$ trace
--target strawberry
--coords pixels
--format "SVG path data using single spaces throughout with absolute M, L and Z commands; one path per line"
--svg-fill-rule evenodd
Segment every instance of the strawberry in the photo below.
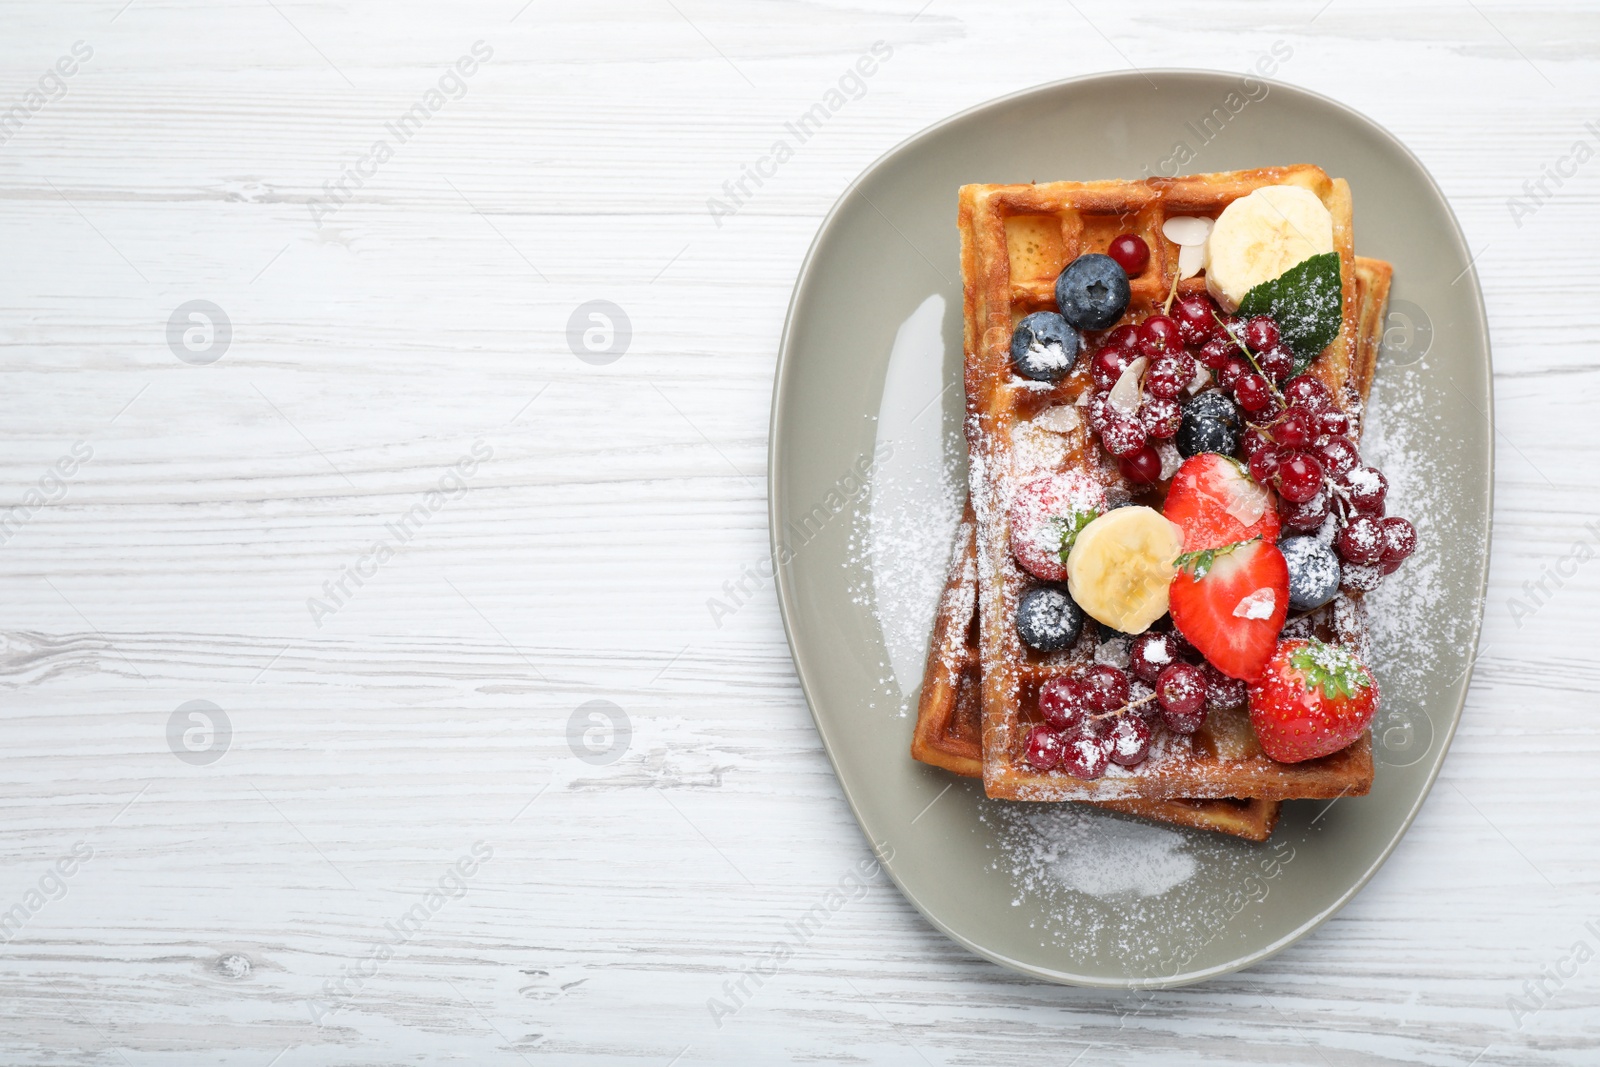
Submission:
M 1258 537 L 1267 542 L 1275 542 L 1281 528 L 1271 493 L 1252 478 L 1244 465 L 1233 459 L 1208 451 L 1194 456 L 1184 462 L 1173 477 L 1162 513 L 1185 532 L 1185 550 L 1190 552 L 1217 547 Z
M 1170 613 L 1178 630 L 1212 665 L 1230 677 L 1247 681 L 1255 680 L 1272 656 L 1289 607 L 1289 573 L 1283 554 L 1271 543 L 1255 539 L 1182 554 L 1177 558 L 1178 571 L 1169 588 Z
M 1061 582 L 1067 579 L 1066 559 L 1078 532 L 1106 508 L 1105 488 L 1083 474 L 1069 471 L 1037 475 L 1022 482 L 1015 489 L 1009 516 L 1011 548 L 1019 564 L 1036 577 L 1046 581 Z
M 1314 640 L 1286 640 L 1280 643 L 1260 678 L 1249 686 L 1249 715 L 1261 747 L 1272 759 L 1291 763 L 1325 756 L 1349 746 L 1370 725 L 1380 699 L 1376 682 L 1361 661 L 1344 648 Z

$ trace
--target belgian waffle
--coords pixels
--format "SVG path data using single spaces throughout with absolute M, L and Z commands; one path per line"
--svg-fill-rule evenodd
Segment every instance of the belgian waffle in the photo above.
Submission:
M 1014 483 L 1041 469 L 1078 469 L 1104 483 L 1110 499 L 1158 501 L 1159 492 L 1138 494 L 1090 438 L 1086 425 L 1042 448 L 1029 420 L 1048 407 L 1073 403 L 1091 387 L 1086 363 L 1057 383 L 1024 382 L 1011 372 L 1009 346 L 1014 325 L 1024 314 L 1054 308 L 1053 280 L 1064 266 L 1082 253 L 1104 251 L 1116 234 L 1131 232 L 1143 237 L 1151 252 L 1149 265 L 1130 281 L 1132 297 L 1122 322 L 1137 321 L 1160 307 L 1173 287 L 1179 249 L 1161 233 L 1164 221 L 1175 216 L 1216 217 L 1230 202 L 1266 185 L 1295 184 L 1317 195 L 1332 217 L 1343 287 L 1341 329 L 1311 367 L 1358 429 L 1361 400 L 1370 383 L 1372 358 L 1359 352 L 1358 285 L 1349 188 L 1314 166 L 1296 166 L 1158 180 L 962 187 L 959 202 L 965 313 L 967 425 L 976 531 L 977 638 L 981 664 L 982 766 L 987 794 L 1026 801 L 1253 797 L 1267 800 L 1362 795 L 1370 789 L 1373 770 L 1370 733 L 1331 756 L 1292 764 L 1279 763 L 1262 753 L 1243 708 L 1214 710 L 1203 728 L 1186 738 L 1159 730 L 1149 758 L 1135 768 L 1111 767 L 1103 778 L 1087 782 L 1061 772 L 1040 772 L 1023 755 L 1027 731 L 1038 720 L 1037 690 L 1047 678 L 1070 672 L 1093 659 L 1095 639 L 1088 631 L 1073 649 L 1045 655 L 1023 647 L 1013 622 L 1018 599 L 1031 583 L 1011 557 L 1007 514 Z M 1360 651 L 1366 644 L 1365 612 L 1359 596 L 1344 594 L 1296 626 Z M 1177 284 L 1179 295 L 1204 290 L 1204 278 L 1199 275 Z
M 977 642 L 976 539 L 974 516 L 969 503 L 959 527 L 943 593 L 938 605 L 911 747 L 913 758 L 964 776 L 982 777 L 981 663 Z M 1256 841 L 1267 840 L 1274 828 L 1281 808 L 1277 800 L 1214 798 L 1210 799 L 1128 799 L 1097 802 L 1100 806 L 1164 822 L 1225 833 Z M 1369 390 L 1379 351 L 1392 268 L 1384 261 L 1358 257 L 1356 263 L 1358 334 L 1351 379 L 1363 401 Z

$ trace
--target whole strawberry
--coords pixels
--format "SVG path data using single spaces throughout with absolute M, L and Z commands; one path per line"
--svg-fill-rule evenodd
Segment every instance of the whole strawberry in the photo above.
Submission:
M 1351 653 L 1342 647 L 1315 640 L 1282 640 L 1259 678 L 1249 686 L 1249 718 L 1263 750 L 1274 760 L 1290 763 L 1322 757 L 1346 748 L 1370 725 L 1379 702 L 1379 689 L 1368 669 Z

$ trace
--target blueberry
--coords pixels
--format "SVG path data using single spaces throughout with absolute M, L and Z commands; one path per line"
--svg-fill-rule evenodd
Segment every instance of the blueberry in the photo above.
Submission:
M 1082 631 L 1085 615 L 1064 589 L 1053 586 L 1036 586 L 1022 596 L 1016 612 L 1016 624 L 1023 642 L 1034 649 L 1047 652 L 1067 649 L 1074 644 Z
M 1240 429 L 1242 425 L 1240 413 L 1236 404 L 1222 392 L 1214 391 L 1201 392 L 1183 405 L 1183 412 L 1186 417 L 1191 415 L 1224 421 L 1236 429 Z
M 1052 312 L 1036 312 L 1026 316 L 1017 325 L 1012 336 L 1010 354 L 1016 372 L 1025 377 L 1040 381 L 1055 381 L 1071 371 L 1078 355 L 1080 343 L 1078 335 L 1059 314 Z
M 1235 426 L 1221 419 L 1192 415 L 1185 412 L 1174 442 L 1181 456 L 1188 458 L 1207 451 L 1231 456 L 1239 447 L 1239 431 Z
M 1070 324 L 1080 329 L 1097 330 L 1108 328 L 1118 320 L 1127 308 L 1131 293 L 1126 272 L 1109 255 L 1090 253 L 1078 257 L 1062 271 L 1055 282 L 1055 295 L 1061 315 Z
M 1341 573 L 1339 561 L 1333 550 L 1314 536 L 1293 536 L 1280 542 L 1279 547 L 1288 566 L 1289 576 L 1290 606 L 1295 610 L 1304 611 L 1320 607 L 1331 601 L 1339 589 Z

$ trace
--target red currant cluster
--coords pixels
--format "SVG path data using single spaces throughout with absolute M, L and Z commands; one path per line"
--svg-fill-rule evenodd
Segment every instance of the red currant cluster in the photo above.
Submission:
M 1112 329 L 1090 363 L 1094 392 L 1089 408 L 1090 423 L 1108 453 L 1119 459 L 1123 475 L 1136 484 L 1150 484 L 1160 479 L 1162 463 L 1153 442 L 1172 438 L 1178 432 L 1183 415 L 1178 398 L 1198 373 L 1194 357 L 1185 349 L 1178 322 L 1164 314 L 1153 314 L 1137 325 L 1125 324 Z M 1137 396 L 1113 402 L 1112 391 L 1127 370 L 1141 357 L 1147 360 Z
M 1101 778 L 1110 763 L 1131 768 L 1148 758 L 1157 719 L 1172 733 L 1183 735 L 1193 734 L 1204 722 L 1208 709 L 1240 706 L 1247 700 L 1247 684 L 1225 675 L 1208 663 L 1176 631 L 1150 631 L 1134 639 L 1128 668 L 1146 692 L 1135 698 L 1128 672 L 1110 665 L 1093 665 L 1069 675 L 1050 678 L 1039 688 L 1038 703 L 1043 722 L 1033 727 L 1027 741 L 1027 761 L 1040 771 L 1059 769 L 1079 779 Z

